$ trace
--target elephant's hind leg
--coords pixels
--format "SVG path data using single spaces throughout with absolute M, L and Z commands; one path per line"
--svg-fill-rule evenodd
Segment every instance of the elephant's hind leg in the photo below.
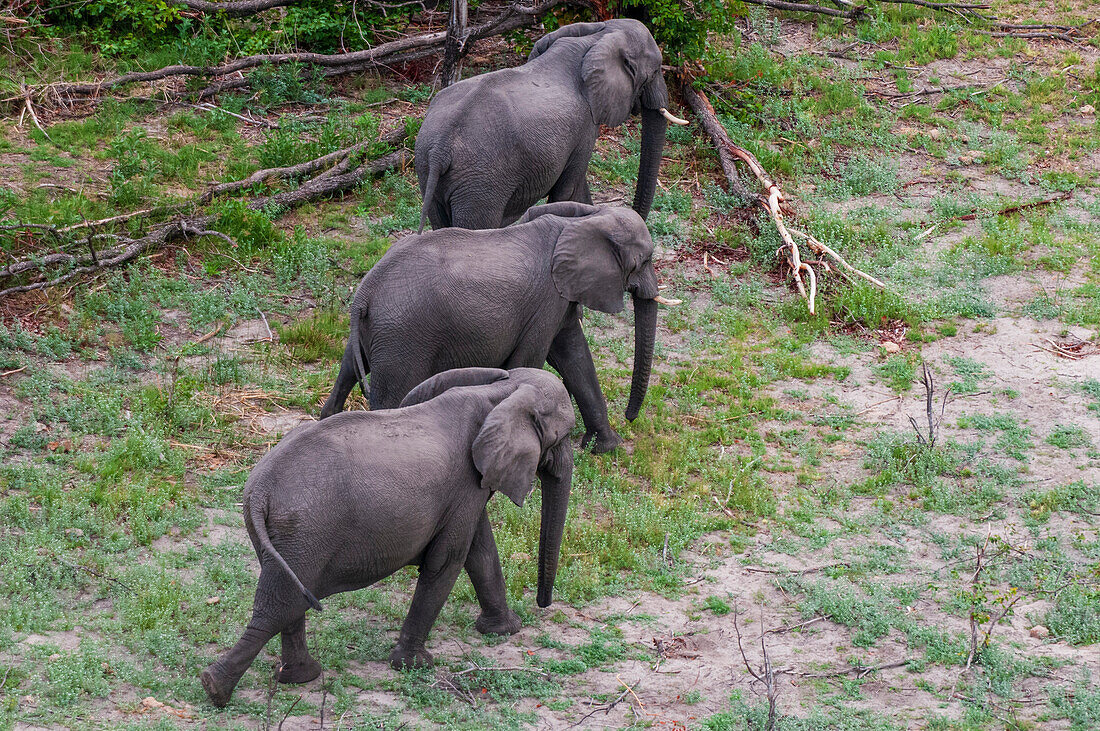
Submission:
M 408 614 L 402 626 L 397 644 L 390 654 L 389 661 L 393 669 L 430 667 L 434 659 L 425 646 L 425 641 L 463 566 L 470 547 L 470 535 L 459 536 L 446 530 L 425 549 L 420 568 L 420 573 Z
M 344 353 L 336 381 L 330 394 L 322 408 L 320 415 L 321 420 L 342 411 L 347 398 L 357 382 L 355 359 L 352 343 L 349 341 Z
M 465 564 L 465 568 L 470 577 L 482 611 L 474 627 L 483 634 L 512 634 L 519 631 L 522 622 L 517 614 L 508 607 L 506 590 L 498 553 L 487 512 L 483 509 Z
M 253 661 L 267 643 L 279 630 L 272 622 L 254 616 L 235 645 L 200 673 L 200 679 L 212 703 L 219 708 L 227 705 L 236 686 Z
M 233 647 L 202 671 L 200 678 L 203 686 L 214 705 L 221 708 L 227 705 L 237 684 L 270 639 L 285 629 L 292 629 L 297 625 L 304 632 L 303 618 L 308 605 L 304 598 L 282 569 L 266 564 L 262 566 L 253 606 L 253 614 L 241 637 Z M 302 636 L 302 650 L 306 646 Z
M 310 682 L 321 674 L 321 666 L 309 653 L 305 638 L 305 618 L 304 616 L 281 631 L 282 651 L 282 663 L 277 673 L 278 682 L 293 684 Z

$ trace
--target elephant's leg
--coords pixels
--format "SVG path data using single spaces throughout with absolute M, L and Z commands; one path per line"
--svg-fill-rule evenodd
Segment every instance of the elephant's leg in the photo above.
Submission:
M 203 686 L 213 704 L 219 708 L 227 705 L 234 689 L 255 658 L 267 643 L 279 630 L 270 624 L 256 621 L 254 616 L 236 644 L 202 672 L 200 678 Z
M 551 345 L 547 359 L 550 365 L 558 371 L 567 390 L 576 400 L 586 431 L 582 444 L 582 448 L 587 446 L 592 439 L 596 440 L 592 450 L 596 453 L 611 452 L 624 441 L 610 426 L 606 403 L 598 382 L 591 354 L 578 320 L 573 320 L 558 333 Z
M 282 630 L 281 634 L 282 648 L 282 663 L 277 673 L 277 680 L 282 683 L 306 683 L 318 677 L 321 672 L 321 666 L 309 653 L 305 638 L 305 619 L 304 614 L 300 619 Z
M 552 187 L 548 196 L 548 202 L 571 201 L 592 205 L 592 199 L 587 177 L 587 173 L 595 139 L 594 137 L 588 145 L 582 144 L 570 159 L 558 180 Z
M 458 228 L 481 230 L 498 228 L 504 225 L 506 202 L 487 199 L 479 199 L 470 204 L 466 204 L 459 201 L 452 201 L 451 210 L 451 225 Z
M 228 702 L 237 684 L 270 639 L 283 630 L 298 625 L 304 628 L 305 603 L 300 593 L 280 567 L 262 566 L 253 605 L 252 617 L 237 643 L 203 671 L 200 677 L 203 686 L 215 707 L 224 707 Z
M 432 655 L 425 649 L 425 641 L 463 566 L 470 546 L 470 537 L 468 533 L 460 537 L 446 529 L 426 550 L 420 568 L 420 573 L 408 614 L 402 626 L 397 644 L 388 657 L 393 669 L 430 667 L 433 662 Z
M 348 396 L 357 383 L 355 359 L 352 343 L 350 341 L 345 349 L 336 381 L 330 394 L 322 408 L 320 415 L 321 419 L 341 412 Z
M 397 408 L 406 395 L 414 388 L 434 374 L 429 366 L 431 354 L 410 350 L 402 353 L 400 360 L 395 367 L 387 363 L 372 366 L 369 390 L 369 400 L 371 411 Z
M 519 616 L 508 607 L 505 585 L 497 549 L 486 509 L 481 514 L 465 564 L 465 568 L 470 577 L 482 611 L 475 625 L 476 629 L 483 634 L 512 634 L 520 630 L 521 623 Z
M 587 178 L 587 164 L 577 173 L 571 173 L 568 169 L 552 188 L 548 196 L 548 203 L 563 201 L 571 201 L 591 205 L 592 198 Z

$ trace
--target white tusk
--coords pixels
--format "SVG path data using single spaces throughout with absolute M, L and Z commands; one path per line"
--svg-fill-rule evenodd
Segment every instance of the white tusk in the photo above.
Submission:
M 665 305 L 670 306 L 674 306 L 682 304 L 682 300 L 678 299 L 667 299 L 662 296 L 658 295 L 657 297 L 653 298 L 655 302 Z
M 681 125 L 688 125 L 690 121 L 683 119 L 679 118 L 671 114 L 667 109 L 662 107 L 658 110 L 668 121 L 674 124 Z

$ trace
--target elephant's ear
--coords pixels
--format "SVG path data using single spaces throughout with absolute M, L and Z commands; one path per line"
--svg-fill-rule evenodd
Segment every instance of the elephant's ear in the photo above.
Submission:
M 538 393 L 535 388 L 526 385 L 520 387 L 490 411 L 472 445 L 472 456 L 475 466 L 482 476 L 482 487 L 503 493 L 518 506 L 522 506 L 525 498 L 533 490 L 535 477 L 541 453 L 540 437 L 536 427 Z
M 514 225 L 519 225 L 528 223 L 544 215 L 554 215 L 569 218 L 581 217 L 591 215 L 600 211 L 597 206 L 570 201 L 560 201 L 544 204 L 530 207 Z
M 620 125 L 629 117 L 632 110 L 635 84 L 635 70 L 623 48 L 624 33 L 610 32 L 601 37 L 584 56 L 581 66 L 581 77 L 586 97 L 596 123 L 614 127 Z
M 566 225 L 559 236 L 554 249 L 551 274 L 556 288 L 563 298 L 606 313 L 617 313 L 623 310 L 623 293 L 625 289 L 625 277 L 617 246 L 599 227 L 585 222 L 573 222 Z
M 508 374 L 506 370 L 491 368 L 462 368 L 445 371 L 424 381 L 407 394 L 400 404 L 400 407 L 412 406 L 429 400 L 452 388 L 466 386 L 484 385 L 508 378 Z
M 557 30 L 545 35 L 536 42 L 528 58 L 528 63 L 544 53 L 557 41 L 563 38 L 581 37 L 593 34 L 605 29 L 606 25 L 604 22 L 589 22 L 587 23 L 576 23 L 564 26 Z

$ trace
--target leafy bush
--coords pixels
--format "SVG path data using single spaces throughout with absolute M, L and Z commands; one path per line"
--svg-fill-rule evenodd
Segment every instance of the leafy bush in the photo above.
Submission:
M 613 16 L 631 17 L 640 20 L 648 27 L 670 63 L 676 65 L 689 61 L 700 61 L 707 51 L 707 33 L 723 33 L 732 30 L 737 13 L 722 0 L 701 0 L 695 3 L 684 3 L 673 0 L 612 0 L 607 7 Z

